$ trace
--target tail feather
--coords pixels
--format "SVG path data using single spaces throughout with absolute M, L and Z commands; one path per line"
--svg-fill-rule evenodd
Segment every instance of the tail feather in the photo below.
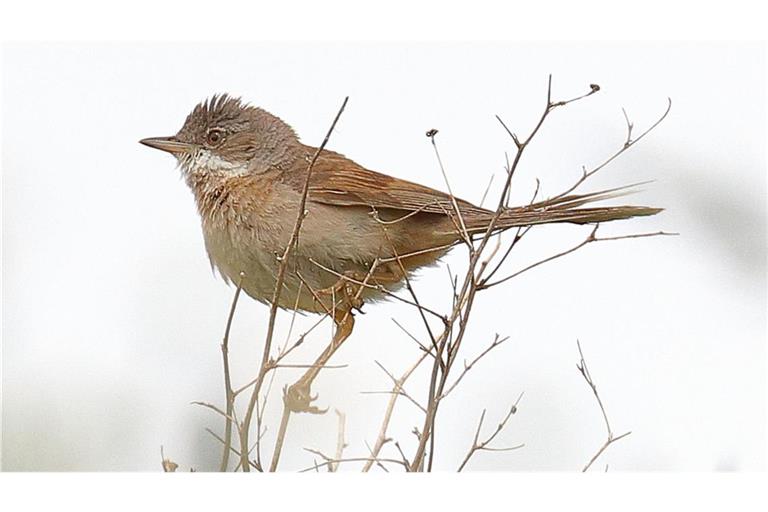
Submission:
M 561 196 L 531 204 L 526 208 L 543 209 L 566 208 L 576 208 L 589 203 L 626 196 L 638 192 L 637 187 L 653 182 L 651 181 L 645 181 L 623 186 L 584 194 L 574 194 Z
M 654 215 L 664 209 L 644 206 L 632 206 L 626 205 L 582 208 L 584 205 L 613 198 L 625 196 L 634 192 L 636 187 L 648 182 L 644 182 L 585 194 L 574 194 L 537 202 L 527 206 L 505 209 L 495 224 L 495 229 L 505 229 L 524 226 L 555 223 L 566 223 L 583 224 L 598 223 Z M 494 215 L 490 213 L 486 216 L 477 216 L 466 220 L 467 229 L 472 233 L 484 232 Z

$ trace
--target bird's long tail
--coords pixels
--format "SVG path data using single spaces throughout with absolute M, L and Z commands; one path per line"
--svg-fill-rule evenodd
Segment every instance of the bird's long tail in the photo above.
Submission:
M 627 195 L 633 192 L 632 189 L 644 183 L 640 183 L 631 185 L 584 194 L 576 194 L 561 196 L 531 204 L 527 206 L 509 208 L 504 210 L 494 226 L 494 231 L 501 229 L 524 226 L 555 223 L 573 223 L 577 224 L 600 223 L 610 221 L 627 219 L 635 217 L 655 215 L 663 210 L 662 208 L 622 205 L 624 206 L 582 207 L 588 204 Z M 486 231 L 494 215 L 490 213 L 484 216 L 473 215 L 464 221 L 469 234 L 478 234 Z

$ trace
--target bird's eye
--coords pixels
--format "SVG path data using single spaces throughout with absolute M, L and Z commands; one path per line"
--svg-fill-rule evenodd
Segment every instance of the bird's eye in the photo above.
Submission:
M 206 137 L 207 143 L 213 146 L 217 145 L 221 142 L 223 138 L 223 133 L 219 130 L 216 129 L 209 131 Z

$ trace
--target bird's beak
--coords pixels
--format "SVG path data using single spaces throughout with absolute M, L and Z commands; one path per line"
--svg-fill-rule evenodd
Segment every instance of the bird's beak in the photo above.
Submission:
M 146 138 L 139 141 L 140 143 L 153 148 L 168 152 L 175 155 L 187 152 L 192 148 L 192 145 L 178 140 L 174 135 L 170 137 L 160 137 Z

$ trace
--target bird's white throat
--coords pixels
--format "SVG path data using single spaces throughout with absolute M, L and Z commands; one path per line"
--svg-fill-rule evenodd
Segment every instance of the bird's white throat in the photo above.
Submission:
M 211 151 L 203 148 L 199 148 L 192 155 L 184 155 L 179 159 L 179 163 L 182 169 L 185 173 L 194 175 L 205 174 L 211 174 L 231 176 L 240 176 L 248 173 L 248 162 L 243 162 L 233 163 L 223 158 Z

